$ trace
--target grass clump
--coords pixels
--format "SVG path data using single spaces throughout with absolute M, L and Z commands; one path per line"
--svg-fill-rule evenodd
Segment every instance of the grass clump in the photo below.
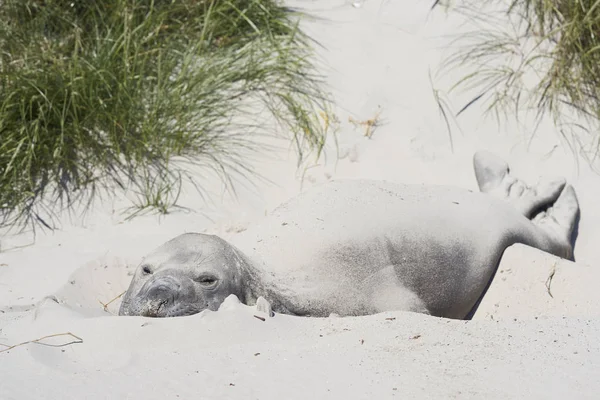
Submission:
M 144 195 L 144 207 L 156 205 L 165 213 L 168 207 L 162 199 L 169 198 L 175 202 L 184 179 L 194 180 L 186 172 L 189 164 L 215 169 L 226 181 L 232 172 L 250 172 L 241 158 L 243 151 L 255 148 L 253 135 L 264 134 L 269 128 L 260 126 L 255 117 L 257 106 L 266 107 L 277 122 L 290 132 L 301 159 L 305 150 L 321 151 L 327 134 L 318 117 L 320 113 L 328 113 L 328 102 L 312 64 L 312 42 L 297 27 L 297 14 L 270 0 L 6 0 L 0 3 L 0 224 L 9 225 L 36 222 L 49 226 L 48 216 L 82 202 L 86 204 L 104 191 L 133 188 Z
M 488 101 L 488 109 L 497 112 L 513 111 L 518 115 L 522 109 L 534 110 L 538 118 L 550 114 L 561 130 L 567 126 L 590 130 L 586 125 L 598 127 L 600 119 L 600 0 L 444 0 L 435 4 L 463 14 L 476 26 L 474 30 L 459 35 L 453 45 L 458 45 L 444 62 L 444 69 L 467 68 L 469 72 L 462 76 L 453 87 L 472 91 L 473 95 L 460 112 L 478 101 Z

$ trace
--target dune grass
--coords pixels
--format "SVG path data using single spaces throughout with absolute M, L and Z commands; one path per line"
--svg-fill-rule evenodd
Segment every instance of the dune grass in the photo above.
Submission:
M 190 179 L 201 189 L 202 183 L 187 174 L 186 164 L 215 169 L 226 182 L 231 173 L 252 174 L 241 155 L 242 151 L 257 150 L 252 135 L 264 134 L 268 128 L 256 123 L 254 103 L 267 108 L 275 120 L 289 132 L 301 160 L 305 151 L 321 152 L 327 135 L 318 115 L 328 114 L 328 101 L 320 78 L 314 71 L 312 41 L 298 29 L 298 14 L 271 0 L 4 0 L 0 5 L 0 207 L 2 225 L 23 226 L 30 223 L 51 226 L 53 216 L 78 204 L 86 205 L 103 193 L 134 188 L 142 195 L 141 207 L 155 207 L 164 213 L 176 201 L 183 180 Z
M 476 27 L 472 31 L 459 35 L 454 42 L 453 50 L 443 63 L 445 71 L 459 69 L 468 71 L 456 83 L 452 89 L 466 90 L 473 94 L 459 113 L 467 109 L 476 102 L 487 102 L 487 109 L 498 114 L 508 112 L 519 115 L 523 110 L 534 111 L 538 119 L 549 114 L 561 130 L 568 126 L 589 131 L 598 130 L 600 119 L 600 0 L 443 0 L 436 2 L 436 6 L 464 14 Z

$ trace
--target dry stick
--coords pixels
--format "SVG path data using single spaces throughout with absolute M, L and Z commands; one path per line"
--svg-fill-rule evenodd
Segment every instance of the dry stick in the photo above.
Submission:
M 547 289 L 547 293 L 548 293 L 550 297 L 554 298 L 553 293 L 552 295 L 551 288 L 552 280 L 554 277 L 556 273 L 557 262 L 555 262 L 552 267 L 550 274 L 545 283 Z
M 103 310 L 106 312 L 110 312 L 108 310 L 108 306 L 113 302 L 123 296 L 126 292 L 127 291 L 123 291 L 123 292 L 114 298 L 109 301 L 110 302 L 104 303 L 98 299 L 98 302 L 103 306 Z
M 11 345 L 0 344 L 1 346 L 5 346 L 6 348 L 0 351 L 0 352 L 5 352 L 20 346 L 31 343 L 52 347 L 62 347 L 67 346 L 72 344 L 76 344 L 83 343 L 83 339 L 69 332 L 65 333 L 55 334 L 45 336 L 34 340 L 26 341 L 15 345 L 9 346 Z M 61 336 L 70 336 L 76 339 L 76 340 L 66 343 L 57 345 L 45 343 L 41 343 L 42 340 L 54 337 L 58 337 Z

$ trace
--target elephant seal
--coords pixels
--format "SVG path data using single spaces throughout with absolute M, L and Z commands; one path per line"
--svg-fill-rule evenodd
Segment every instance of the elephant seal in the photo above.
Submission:
M 257 225 L 235 236 L 230 243 L 216 236 L 194 233 L 183 234 L 164 244 L 146 257 L 136 271 L 118 314 L 163 317 L 191 315 L 206 309 L 216 310 L 228 295 L 235 294 L 244 304 L 253 305 L 261 297 L 267 300 L 275 312 L 304 316 L 363 315 L 392 310 L 414 311 L 449 318 L 465 319 L 480 300 L 492 279 L 505 249 L 514 243 L 522 243 L 565 258 L 572 257 L 571 237 L 579 210 L 575 192 L 563 179 L 549 180 L 530 187 L 510 175 L 508 165 L 493 154 L 481 152 L 474 155 L 475 175 L 482 193 L 444 186 L 404 185 L 380 181 L 352 180 L 333 181 L 313 188 L 284 203 Z

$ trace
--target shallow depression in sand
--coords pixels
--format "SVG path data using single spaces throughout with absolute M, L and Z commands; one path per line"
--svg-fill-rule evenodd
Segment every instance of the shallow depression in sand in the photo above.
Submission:
M 79 268 L 70 276 L 68 280 L 54 295 L 60 304 L 88 317 L 117 315 L 121 302 L 122 296 L 128 287 L 137 264 L 135 260 L 127 260 L 113 256 L 106 256 L 90 262 Z

